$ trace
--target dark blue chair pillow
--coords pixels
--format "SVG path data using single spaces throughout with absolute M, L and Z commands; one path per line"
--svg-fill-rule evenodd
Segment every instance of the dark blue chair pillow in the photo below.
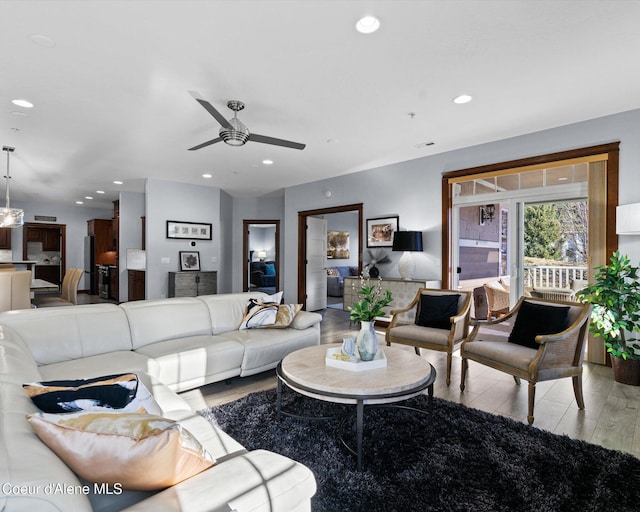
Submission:
M 450 318 L 456 315 L 458 311 L 459 294 L 439 295 L 431 295 L 421 294 L 415 320 L 416 325 L 444 329 L 451 329 L 451 324 Z
M 535 337 L 539 335 L 554 334 L 564 331 L 568 326 L 568 320 L 569 306 L 553 306 L 524 301 L 518 310 L 514 326 L 508 340 L 509 342 L 517 344 L 537 350 L 540 345 L 535 341 Z

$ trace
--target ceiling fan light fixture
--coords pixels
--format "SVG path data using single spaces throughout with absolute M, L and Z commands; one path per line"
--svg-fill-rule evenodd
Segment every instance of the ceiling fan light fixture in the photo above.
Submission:
M 243 146 L 248 141 L 250 133 L 247 127 L 238 119 L 235 117 L 229 120 L 232 127 L 232 129 L 222 127 L 219 132 L 220 138 L 227 144 L 233 146 Z

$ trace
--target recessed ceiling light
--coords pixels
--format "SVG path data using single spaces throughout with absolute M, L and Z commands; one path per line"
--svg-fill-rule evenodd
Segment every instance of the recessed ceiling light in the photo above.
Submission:
M 269 159 L 266 159 L 261 162 L 265 165 L 272 165 L 274 162 L 273 161 Z
M 99 194 L 103 194 L 106 193 L 102 190 L 97 190 L 96 193 Z
M 380 21 L 378 18 L 369 15 L 363 17 L 357 21 L 356 26 L 357 31 L 363 34 L 370 34 L 376 32 L 380 27 Z
M 92 196 L 85 196 L 85 199 L 90 200 L 94 199 L 93 198 Z
M 25 108 L 32 108 L 34 107 L 33 103 L 30 102 L 24 99 L 15 99 L 11 101 L 14 105 L 19 106 Z
M 212 174 L 208 173 L 204 173 L 203 175 L 202 173 L 202 177 L 208 179 L 212 178 Z
M 76 204 L 80 205 L 84 204 L 83 201 L 75 201 Z
M 123 182 L 118 180 L 114 180 L 113 183 L 117 185 L 122 185 L 123 183 Z
M 44 35 L 37 34 L 29 36 L 29 37 L 32 42 L 40 46 L 48 48 L 52 48 L 56 45 L 55 41 Z
M 560 177 L 559 176 L 558 181 L 567 181 L 568 179 L 568 177 Z
M 472 96 L 465 94 L 463 94 L 458 96 L 453 99 L 453 102 L 457 104 L 464 104 L 469 102 L 472 100 Z

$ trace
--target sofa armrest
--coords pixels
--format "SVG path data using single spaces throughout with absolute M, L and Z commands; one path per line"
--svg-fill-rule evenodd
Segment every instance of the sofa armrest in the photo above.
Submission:
M 297 313 L 290 327 L 297 329 L 302 330 L 312 327 L 322 321 L 322 316 L 317 313 L 305 311 L 302 310 Z

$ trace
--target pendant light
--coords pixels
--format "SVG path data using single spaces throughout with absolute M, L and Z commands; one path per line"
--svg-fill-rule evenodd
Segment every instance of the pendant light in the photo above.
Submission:
M 0 227 L 5 228 L 16 228 L 22 226 L 24 222 L 24 210 L 10 207 L 10 154 L 16 149 L 13 147 L 3 146 L 2 150 L 7 152 L 7 172 L 5 176 L 6 182 L 6 203 L 4 208 L 0 208 Z

